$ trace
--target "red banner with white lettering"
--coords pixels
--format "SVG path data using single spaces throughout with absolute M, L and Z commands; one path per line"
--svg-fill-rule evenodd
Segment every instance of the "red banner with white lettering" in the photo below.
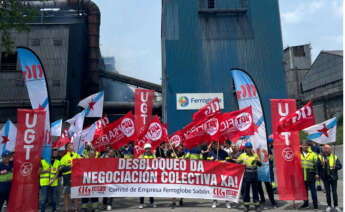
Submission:
M 152 147 L 152 152 L 163 142 L 168 140 L 166 132 L 166 130 L 164 130 L 164 126 L 161 123 L 157 115 L 155 115 L 153 119 L 151 121 L 146 127 L 145 131 L 138 138 L 135 142 L 134 151 L 134 157 L 138 157 L 145 152 L 144 150 L 144 146 L 146 143 L 150 143 Z
M 108 124 L 107 126 L 103 128 L 103 130 L 95 134 L 92 144 L 96 151 L 100 151 L 100 152 L 104 151 L 107 145 L 110 144 L 113 149 L 119 149 L 119 148 L 136 139 L 137 133 L 136 135 L 134 120 L 132 112 L 131 111 L 126 114 L 126 115 L 112 123 Z
M 44 134 L 46 116 L 46 112 L 43 110 L 30 110 L 18 109 L 17 128 L 17 133 L 14 158 L 14 171 L 10 195 L 9 199 L 8 212 L 16 212 L 20 211 L 27 212 L 38 212 L 39 180 L 39 176 L 38 171 L 40 167 Z
M 252 111 L 252 107 L 250 106 L 240 110 L 228 113 L 224 113 L 222 116 L 222 120 L 220 123 L 220 142 L 223 143 L 227 140 L 229 140 L 236 143 L 237 140 L 242 136 L 253 135 L 254 133 L 254 127 L 255 125 L 253 120 Z
M 210 102 L 195 113 L 194 112 L 193 117 L 192 115 L 193 120 L 198 121 L 208 119 L 218 114 L 221 114 L 220 103 L 219 104 L 219 100 L 217 97 L 211 101 Z
M 315 120 L 313 112 L 312 104 L 313 103 L 309 102 L 307 104 L 298 110 L 294 113 L 289 115 L 283 119 L 279 122 L 277 130 L 280 132 L 296 131 L 300 131 L 305 128 L 315 125 Z
M 199 160 L 171 159 L 162 158 L 156 159 L 146 159 L 136 158 L 132 159 L 116 158 L 109 158 L 107 159 L 78 159 L 73 162 L 72 173 L 71 196 L 73 198 L 108 197 L 156 197 L 179 198 L 190 198 L 213 199 L 226 200 L 238 203 L 245 166 L 243 165 L 226 162 L 219 162 Z
M 222 119 L 222 114 L 218 114 L 206 120 L 200 121 L 194 121 L 187 125 L 182 131 L 184 138 L 184 147 L 188 149 L 191 149 L 202 144 L 205 141 L 207 145 L 213 141 L 218 141 L 219 139 L 220 134 L 219 129 L 220 122 Z
M 135 92 L 135 125 L 136 131 L 138 135 L 142 134 L 145 129 L 146 125 L 151 121 L 152 117 L 152 110 L 153 106 L 154 92 L 153 90 L 141 89 L 136 89 Z
M 302 170 L 301 166 L 299 133 L 297 131 L 287 132 L 283 132 L 279 133 L 277 130 L 278 125 L 281 119 L 295 113 L 296 109 L 296 101 L 293 99 L 271 99 L 271 113 L 272 121 L 274 153 L 274 157 L 276 165 L 276 170 L 278 187 L 279 199 L 282 200 L 306 200 L 307 198 Z

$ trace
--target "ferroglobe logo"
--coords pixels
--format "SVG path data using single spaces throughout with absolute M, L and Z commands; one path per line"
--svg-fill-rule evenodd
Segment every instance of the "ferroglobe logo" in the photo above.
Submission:
M 181 107 L 185 107 L 188 106 L 189 102 L 189 101 L 188 97 L 184 96 L 181 96 L 178 101 Z

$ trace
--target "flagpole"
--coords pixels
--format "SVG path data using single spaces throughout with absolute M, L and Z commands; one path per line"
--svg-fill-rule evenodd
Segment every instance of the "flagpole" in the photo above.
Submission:
M 169 140 L 168 138 L 168 142 L 170 146 L 171 147 L 174 154 L 176 158 L 178 158 L 173 146 L 172 145 Z

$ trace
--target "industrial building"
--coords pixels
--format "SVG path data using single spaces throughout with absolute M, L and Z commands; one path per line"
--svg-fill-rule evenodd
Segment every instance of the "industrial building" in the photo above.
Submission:
M 31 31 L 19 33 L 13 30 L 11 36 L 16 46 L 31 48 L 39 57 L 44 67 L 50 100 L 51 121 L 62 118 L 67 119 L 81 110 L 76 106 L 82 98 L 101 90 L 105 90 L 104 112 L 114 119 L 132 109 L 134 98 L 133 90 L 127 85 L 151 89 L 161 92 L 161 86 L 125 76 L 116 72 L 114 57 L 113 64 L 108 64 L 113 59 L 102 59 L 99 46 L 99 34 L 101 14 L 96 4 L 91 1 L 67 0 L 63 1 L 23 1 L 24 4 L 40 9 L 40 15 L 30 23 Z M 16 54 L 6 55 L 1 48 L 0 40 L 0 90 L 0 124 L 9 119 L 16 123 L 17 108 L 31 108 L 29 97 L 22 78 L 21 68 Z M 155 105 L 155 112 L 160 114 L 160 103 Z
M 231 68 L 239 68 L 244 70 L 251 76 L 255 83 L 261 98 L 267 128 L 270 132 L 271 121 L 270 106 L 269 98 L 286 98 L 285 79 L 282 63 L 282 40 L 279 9 L 278 0 L 186 0 L 167 0 L 162 2 L 162 65 L 163 117 L 168 123 L 170 133 L 182 128 L 190 122 L 192 115 L 196 110 L 177 110 L 177 95 L 181 93 L 222 93 L 224 97 L 224 112 L 232 111 L 237 109 L 237 99 L 235 98 L 231 73 Z
M 285 73 L 287 96 L 292 99 L 296 99 L 297 107 L 301 107 L 309 101 L 312 101 L 316 122 L 321 122 L 334 116 L 341 117 L 343 113 L 343 51 L 321 51 L 312 64 L 311 61 L 311 47 L 310 43 L 305 45 L 294 46 L 285 48 L 283 52 L 283 62 Z
M 302 90 L 303 88 L 302 97 L 302 102 L 305 103 L 312 100 L 315 117 L 316 122 L 320 122 L 328 119 L 335 116 L 341 117 L 343 113 L 343 51 L 321 51 L 313 63 L 309 72 L 305 76 L 302 82 Z
M 291 99 L 296 99 L 296 105 L 301 106 L 303 97 L 302 82 L 306 74 L 310 71 L 311 65 L 311 44 L 307 44 L 303 45 L 288 47 L 283 50 L 283 65 L 285 73 L 286 89 L 287 97 Z

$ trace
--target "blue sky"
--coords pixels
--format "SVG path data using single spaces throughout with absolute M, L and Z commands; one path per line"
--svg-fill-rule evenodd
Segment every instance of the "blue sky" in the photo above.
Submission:
M 94 0 L 100 8 L 102 14 L 101 27 L 101 51 L 103 56 L 114 56 L 116 60 L 116 68 L 120 73 L 158 84 L 161 84 L 161 71 L 162 67 L 161 62 L 161 0 Z M 313 60 L 319 54 L 320 50 L 338 50 L 343 48 L 343 7 L 342 0 L 279 0 L 281 18 L 283 42 L 283 47 L 311 43 Z

